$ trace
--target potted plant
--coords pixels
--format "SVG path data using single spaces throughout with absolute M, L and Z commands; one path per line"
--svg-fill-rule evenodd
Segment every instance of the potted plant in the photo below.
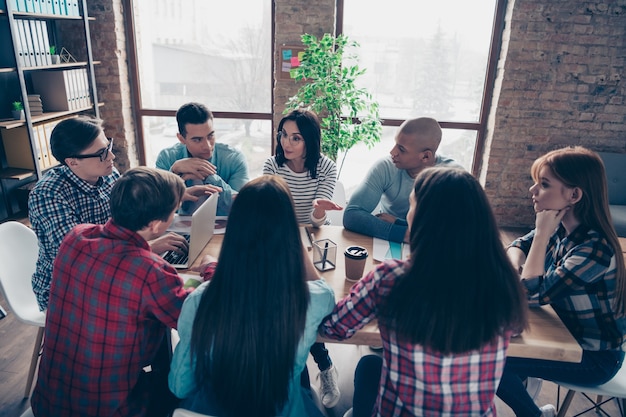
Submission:
M 21 101 L 14 101 L 12 104 L 12 115 L 15 120 L 19 120 L 24 119 L 24 109 L 23 105 Z
M 51 47 L 50 45 L 49 51 L 51 56 L 51 60 L 52 64 L 60 64 L 60 55 L 56 53 L 56 47 L 57 46 L 53 45 Z
M 348 39 L 345 35 L 333 36 L 326 33 L 319 41 L 314 35 L 304 34 L 301 38 L 302 43 L 306 47 L 299 66 L 294 69 L 295 80 L 304 82 L 299 88 L 296 94 L 287 101 L 285 113 L 300 107 L 305 107 L 317 113 L 320 118 L 322 129 L 322 152 L 336 162 L 339 151 L 344 152 L 344 160 L 348 150 L 361 141 L 370 147 L 379 142 L 382 130 L 378 105 L 367 90 L 357 86 L 357 79 L 366 72 L 355 63 L 357 56 L 353 53 L 348 53 L 345 49 L 358 47 L 357 43 Z M 343 163 L 343 159 L 339 168 L 339 176 Z

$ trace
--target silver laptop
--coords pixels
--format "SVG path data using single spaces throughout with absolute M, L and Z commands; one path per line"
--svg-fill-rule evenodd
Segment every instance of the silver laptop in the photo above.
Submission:
M 216 216 L 217 205 L 219 194 L 214 192 L 191 216 L 191 223 L 186 232 L 185 223 L 189 221 L 189 216 L 182 217 L 177 215 L 168 230 L 181 234 L 187 239 L 189 246 L 188 253 L 184 255 L 174 251 L 168 251 L 162 254 L 162 257 L 176 268 L 181 269 L 189 268 L 200 254 L 206 245 L 212 238 L 214 231 Z

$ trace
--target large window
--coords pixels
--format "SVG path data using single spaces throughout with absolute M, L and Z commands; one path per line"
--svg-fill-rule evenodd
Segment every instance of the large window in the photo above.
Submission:
M 435 118 L 444 126 L 443 139 L 439 152 L 456 160 L 471 172 L 474 166 L 474 153 L 486 121 L 484 97 L 490 97 L 491 93 L 487 77 L 495 62 L 490 54 L 498 0 L 484 0 L 477 2 L 462 0 L 418 1 L 412 0 L 388 0 L 382 3 L 378 0 L 339 0 L 343 7 L 343 22 L 338 22 L 343 33 L 360 44 L 357 52 L 361 66 L 367 70 L 361 84 L 370 91 L 380 106 L 380 115 L 387 126 L 393 126 L 408 118 L 427 116 Z M 391 150 L 398 127 L 385 127 L 381 142 L 371 151 L 359 145 L 349 151 L 340 177 L 349 193 L 362 177 L 363 169 Z
M 249 163 L 252 175 L 260 174 L 263 162 L 271 153 L 271 66 L 271 39 L 272 17 L 270 0 L 231 0 L 218 2 L 202 0 L 132 0 L 136 54 L 135 60 L 138 82 L 136 94 L 139 99 L 140 128 L 143 138 L 143 155 L 146 165 L 153 166 L 160 150 L 176 143 L 176 124 L 173 116 L 176 109 L 186 102 L 196 101 L 205 104 L 216 116 L 215 125 L 218 141 L 230 144 L 243 151 Z

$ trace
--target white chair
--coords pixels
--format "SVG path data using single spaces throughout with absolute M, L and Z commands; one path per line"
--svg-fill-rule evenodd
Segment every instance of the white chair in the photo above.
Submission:
M 30 406 L 28 409 L 24 411 L 24 413 L 19 417 L 34 417 L 34 415 Z
M 614 399 L 618 400 L 618 407 L 620 410 L 622 417 L 624 417 L 626 409 L 626 365 L 622 363 L 622 366 L 615 376 L 606 383 L 592 387 L 582 386 L 554 381 L 558 385 L 568 390 L 563 402 L 559 408 L 557 417 L 564 417 L 576 392 L 582 393 L 587 399 L 593 403 L 593 406 L 578 414 L 577 416 L 585 413 L 589 411 L 594 410 L 599 413 L 602 409 L 602 405 Z M 596 401 L 592 400 L 588 395 L 597 395 Z M 610 397 L 604 401 L 603 397 Z M 604 415 L 608 415 L 606 412 L 602 411 Z
M 335 210 L 327 211 L 327 220 L 329 220 L 331 225 L 339 226 L 343 226 L 343 216 L 347 201 L 346 197 L 345 188 L 341 181 L 337 181 L 335 186 L 334 193 L 331 199 L 334 202 L 344 207 L 344 210 L 336 211 Z
M 180 408 L 178 408 L 174 410 L 172 417 L 214 417 L 208 415 L 197 413 L 186 409 Z
M 31 229 L 19 222 L 12 221 L 0 224 L 0 288 L 3 292 L 10 309 L 15 315 L 17 319 L 26 324 L 39 327 L 32 355 L 25 392 L 25 398 L 29 396 L 38 362 L 45 322 L 45 313 L 40 311 L 31 285 L 31 278 L 35 270 L 38 253 L 38 241 L 36 235 Z

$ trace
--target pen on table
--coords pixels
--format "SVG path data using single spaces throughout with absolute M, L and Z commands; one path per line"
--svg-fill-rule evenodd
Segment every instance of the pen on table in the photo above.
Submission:
M 329 245 L 328 240 L 325 244 L 325 245 L 322 257 L 322 262 L 321 260 L 322 266 L 322 270 L 325 270 L 325 265 L 327 257 L 328 251 L 328 247 Z
M 309 230 L 306 226 L 305 229 L 306 232 L 311 245 L 311 247 L 313 247 L 313 243 L 315 239 L 315 237 L 313 233 L 309 231 Z

